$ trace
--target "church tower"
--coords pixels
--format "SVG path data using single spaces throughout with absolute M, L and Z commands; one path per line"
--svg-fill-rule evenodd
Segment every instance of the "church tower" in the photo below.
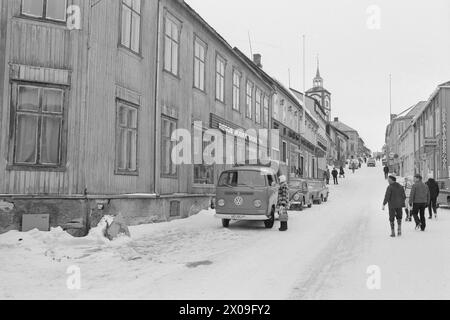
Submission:
M 313 88 L 307 91 L 306 95 L 314 99 L 319 102 L 321 106 L 324 110 L 327 116 L 327 121 L 331 121 L 331 93 L 324 88 L 324 81 L 320 73 L 320 66 L 319 59 L 317 59 L 317 70 L 315 78 L 313 80 Z

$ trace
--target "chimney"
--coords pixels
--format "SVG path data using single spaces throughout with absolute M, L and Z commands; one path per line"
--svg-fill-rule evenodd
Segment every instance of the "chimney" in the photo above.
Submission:
M 253 61 L 258 67 L 262 69 L 263 65 L 262 64 L 262 58 L 261 54 L 254 54 L 253 57 Z
M 334 122 L 339 122 L 339 118 L 337 117 L 335 117 L 334 120 Z

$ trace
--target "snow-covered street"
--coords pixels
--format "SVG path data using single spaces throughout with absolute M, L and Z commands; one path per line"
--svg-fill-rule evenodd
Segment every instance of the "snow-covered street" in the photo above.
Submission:
M 338 186 L 330 186 L 331 194 L 329 202 L 300 212 L 290 212 L 289 232 L 280 233 L 277 227 L 267 231 L 261 223 L 235 223 L 228 229 L 223 229 L 220 221 L 215 219 L 212 212 L 204 212 L 191 218 L 170 223 L 131 227 L 132 240 L 122 239 L 112 243 L 95 234 L 83 239 L 72 238 L 60 230 L 44 233 L 33 231 L 27 233 L 11 232 L 0 236 L 0 299 L 247 299 L 450 299 L 450 212 L 443 208 L 439 212 L 439 220 L 431 220 L 425 233 L 415 231 L 413 223 L 404 223 L 403 237 L 393 239 L 389 237 L 388 213 L 380 210 L 387 183 L 383 176 L 382 169 L 379 164 L 377 168 L 363 168 L 355 174 L 347 173 L 347 178 Z M 366 282 L 370 276 L 367 271 L 370 266 L 378 266 L 381 273 L 381 289 L 369 290 Z M 81 272 L 81 290 L 68 290 L 67 281 L 74 267 Z

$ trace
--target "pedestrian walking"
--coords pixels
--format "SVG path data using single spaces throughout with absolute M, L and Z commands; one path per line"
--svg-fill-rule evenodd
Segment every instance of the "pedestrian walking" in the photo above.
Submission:
M 288 229 L 288 216 L 287 209 L 289 200 L 288 193 L 288 189 L 287 180 L 286 176 L 283 175 L 279 177 L 280 183 L 280 185 L 278 199 L 279 216 L 280 222 L 280 227 L 279 231 L 287 231 Z
M 409 210 L 409 201 L 410 193 L 411 189 L 409 184 L 409 180 L 410 179 L 406 178 L 404 180 L 404 188 L 406 196 L 405 207 L 406 218 L 406 222 L 410 222 L 412 221 L 412 217 L 411 210 Z
M 334 185 L 338 185 L 339 184 L 338 181 L 338 174 L 339 174 L 336 168 L 334 168 L 332 172 L 333 179 L 334 183 Z
M 386 165 L 383 170 L 384 172 L 385 178 L 387 181 L 389 174 L 390 171 L 388 166 Z
M 398 228 L 398 236 L 402 236 L 402 230 L 403 208 L 405 207 L 405 203 L 406 197 L 404 188 L 399 184 L 394 176 L 389 176 L 388 179 L 389 185 L 386 191 L 382 209 L 384 211 L 387 203 L 389 207 L 389 218 L 391 229 L 391 237 L 396 237 L 395 228 L 395 220 L 397 220 Z
M 325 176 L 326 184 L 328 185 L 330 184 L 331 174 L 330 170 L 328 167 L 327 170 L 325 172 Z
M 430 194 L 430 201 L 428 206 L 429 214 L 429 219 L 433 219 L 433 211 L 436 219 L 437 219 L 437 199 L 440 193 L 439 185 L 438 184 L 431 175 L 426 184 L 428 186 Z
M 345 174 L 344 167 L 342 166 L 340 166 L 339 177 L 340 178 L 345 178 Z
M 415 182 L 412 188 L 410 195 L 409 204 L 412 209 L 412 214 L 414 218 L 416 225 L 416 230 L 426 231 L 426 224 L 425 211 L 427 207 L 430 202 L 430 194 L 428 186 L 423 182 L 423 178 L 419 174 L 414 177 Z

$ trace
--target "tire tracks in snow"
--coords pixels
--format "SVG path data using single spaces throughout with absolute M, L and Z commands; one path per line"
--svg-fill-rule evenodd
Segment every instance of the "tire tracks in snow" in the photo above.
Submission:
M 344 221 L 343 225 L 339 225 L 341 231 L 336 235 L 328 240 L 328 244 L 312 262 L 308 266 L 306 272 L 302 272 L 302 276 L 295 286 L 289 299 L 294 300 L 305 300 L 326 299 L 328 289 L 344 285 L 339 281 L 343 281 L 339 276 L 346 266 L 356 262 L 364 253 L 370 243 L 369 233 L 371 206 L 366 206 L 362 207 L 355 205 L 348 209 L 348 212 L 358 212 L 361 214 L 355 219 L 354 213 L 349 217 L 344 217 Z M 359 193 L 363 190 L 359 189 L 354 191 Z M 365 270 L 360 270 L 363 275 Z M 359 196 L 355 193 L 354 197 Z
M 291 299 L 300 300 L 321 299 L 326 293 L 327 288 L 331 287 L 336 280 L 339 279 L 338 275 L 342 269 L 347 264 L 355 261 L 364 249 L 364 244 L 363 239 L 368 226 L 368 220 L 366 216 L 362 216 L 354 223 L 343 232 L 330 241 L 330 243 L 313 262 L 309 267 L 308 276 L 300 281 L 295 287 L 290 298 Z

